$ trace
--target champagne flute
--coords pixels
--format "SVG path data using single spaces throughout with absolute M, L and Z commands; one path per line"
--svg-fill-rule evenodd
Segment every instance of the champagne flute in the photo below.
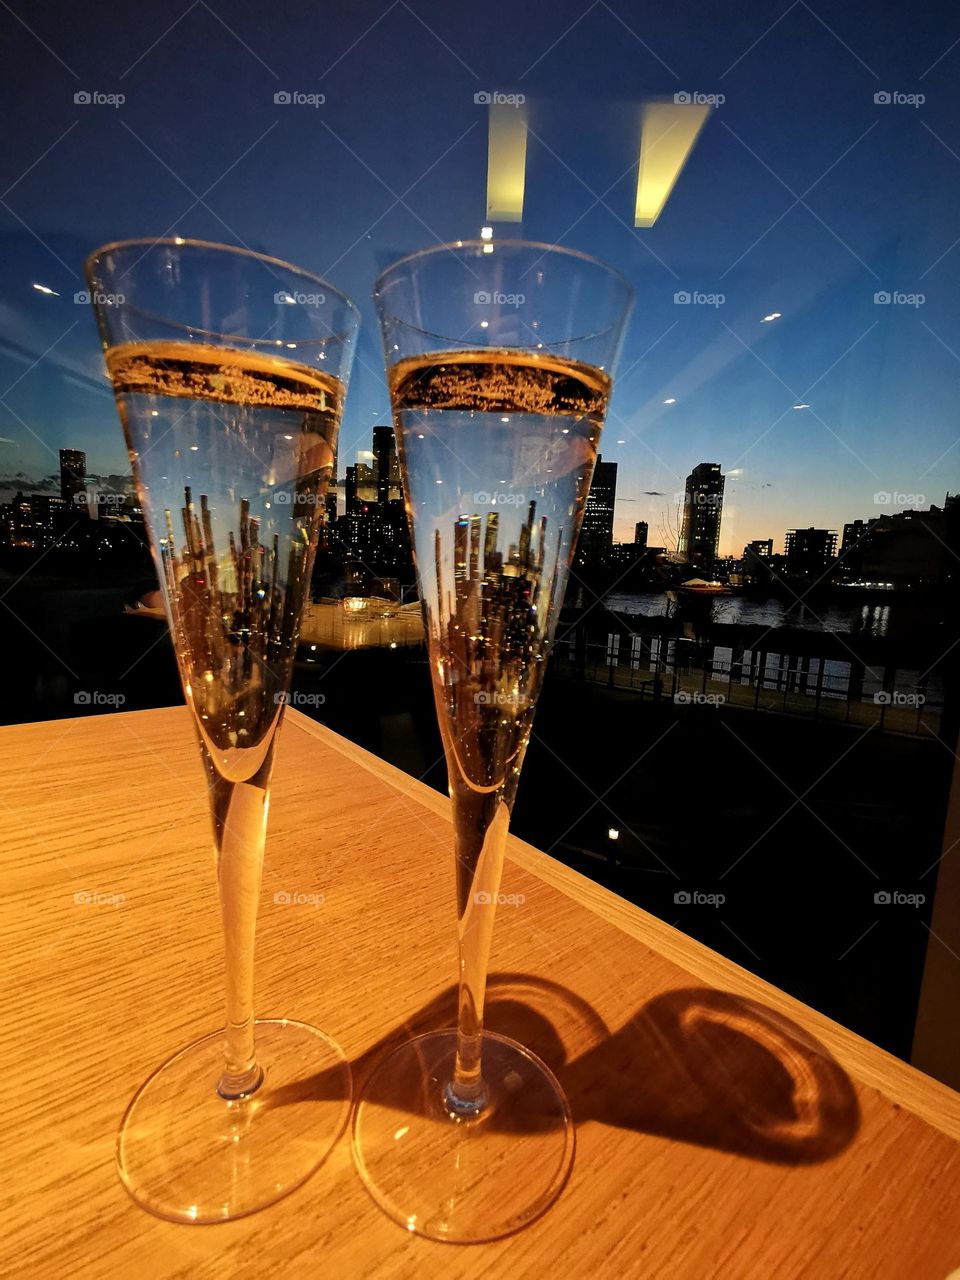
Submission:
M 308 586 L 358 328 L 355 305 L 324 281 L 284 262 L 240 249 L 179 238 L 118 242 L 97 250 L 86 262 L 87 278 L 166 606 L 187 704 L 192 714 L 208 785 L 225 952 L 226 1027 L 183 1048 L 145 1082 L 128 1107 L 118 1137 L 118 1167 L 124 1185 L 138 1203 L 163 1218 L 192 1222 L 222 1221 L 250 1213 L 288 1194 L 315 1170 L 344 1128 L 351 1099 L 351 1074 L 339 1046 L 311 1025 L 285 1019 L 254 1020 L 253 957 L 273 759 L 296 651 L 302 605 Z M 310 1078 L 323 1076 L 323 1090 L 310 1087 Z
M 590 484 L 632 291 L 618 273 L 579 253 L 532 243 L 477 241 L 435 247 L 399 261 L 378 278 L 376 291 L 405 496 L 426 622 L 432 680 L 453 808 L 459 953 L 459 1019 L 457 1029 L 425 1034 L 401 1045 L 376 1067 L 355 1110 L 352 1147 L 362 1178 L 379 1206 L 410 1230 L 438 1240 L 469 1242 L 498 1238 L 526 1225 L 546 1209 L 561 1191 L 573 1157 L 573 1125 L 560 1085 L 544 1063 L 517 1042 L 483 1030 L 485 984 L 510 814 Z

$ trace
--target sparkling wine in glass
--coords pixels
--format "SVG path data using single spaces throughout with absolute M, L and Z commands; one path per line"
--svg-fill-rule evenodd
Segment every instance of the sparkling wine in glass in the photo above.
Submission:
M 220 1221 L 253 1212 L 297 1187 L 324 1158 L 345 1124 L 351 1096 L 349 1067 L 337 1045 L 312 1025 L 285 1019 L 254 1020 L 254 947 L 273 759 L 287 695 L 356 337 L 358 316 L 351 302 L 325 282 L 283 262 L 232 248 L 181 239 L 115 243 L 93 253 L 86 268 L 111 378 L 165 601 L 185 696 L 195 726 L 208 789 L 224 939 L 226 1026 L 181 1050 L 142 1085 L 126 1112 L 117 1143 L 121 1178 L 135 1200 L 161 1217 L 190 1222 Z
M 387 269 L 376 288 L 404 489 L 425 615 L 434 695 L 448 771 L 454 829 L 459 955 L 459 1026 L 406 1041 L 374 1070 L 354 1114 L 353 1152 L 367 1187 L 381 1207 L 410 1230 L 441 1240 L 468 1242 L 501 1237 L 525 1225 L 549 1207 L 563 1186 L 573 1155 L 573 1128 L 567 1103 L 549 1067 L 521 1044 L 483 1029 L 485 986 L 509 820 L 597 455 L 631 292 L 618 273 L 583 255 L 529 242 L 462 242 L 417 253 Z

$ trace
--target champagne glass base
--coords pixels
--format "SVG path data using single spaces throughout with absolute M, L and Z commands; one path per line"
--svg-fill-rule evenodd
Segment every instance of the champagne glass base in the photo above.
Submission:
M 182 1049 L 143 1084 L 126 1111 L 118 1137 L 117 1160 L 121 1179 L 132 1198 L 145 1209 L 167 1220 L 195 1223 L 221 1222 L 250 1214 L 282 1198 L 306 1180 L 323 1161 L 347 1125 L 352 1093 L 350 1068 L 340 1048 L 320 1031 L 299 1021 L 265 1020 L 256 1022 L 256 1051 L 265 1076 L 256 1092 L 241 1100 L 227 1101 L 215 1089 L 223 1067 L 223 1031 L 211 1034 Z
M 370 1195 L 389 1216 L 412 1232 L 441 1242 L 475 1243 L 503 1237 L 523 1228 L 547 1210 L 563 1189 L 574 1158 L 574 1127 L 568 1104 L 555 1076 L 538 1057 L 513 1040 L 487 1031 L 483 1038 L 483 1076 L 489 1100 L 478 1116 L 453 1116 L 445 1102 L 445 1089 L 452 1076 L 458 1036 L 454 1030 L 424 1034 L 399 1046 L 378 1064 L 363 1090 L 354 1115 L 352 1142 L 355 1162 Z

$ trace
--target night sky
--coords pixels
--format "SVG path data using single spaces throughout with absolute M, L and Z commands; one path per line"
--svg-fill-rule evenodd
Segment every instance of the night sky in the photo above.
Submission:
M 291 260 L 330 279 L 359 303 L 365 322 L 342 430 L 341 469 L 370 444 L 371 427 L 390 420 L 370 291 L 374 277 L 393 257 L 434 242 L 475 236 L 484 222 L 488 109 L 473 102 L 478 91 L 521 92 L 528 98 L 529 132 L 523 226 L 495 224 L 496 234 L 557 242 L 607 259 L 632 281 L 638 297 L 601 451 L 620 464 L 616 536 L 630 539 L 635 520 L 649 520 L 652 541 L 687 472 L 700 460 L 719 461 L 729 477 L 720 550 L 729 553 L 797 525 L 841 526 L 915 501 L 923 506 L 960 487 L 960 9 L 870 2 L 659 4 L 596 0 L 461 5 L 392 0 L 266 5 L 237 0 L 83 6 L 13 0 L 0 6 L 4 135 L 0 213 L 0 491 L 17 474 L 50 475 L 62 445 L 85 449 L 92 472 L 128 470 L 90 308 L 74 303 L 85 255 L 105 240 L 168 233 L 241 244 Z M 684 91 L 722 95 L 655 228 L 632 227 L 642 102 Z M 280 90 L 326 95 L 321 107 L 274 104 Z M 723 294 L 722 306 L 676 304 L 678 291 Z M 126 96 L 121 106 L 74 103 L 78 91 Z M 923 295 L 922 304 L 876 304 L 877 292 Z M 921 105 L 874 102 L 875 93 L 925 96 Z M 874 504 L 877 491 L 908 496 L 889 507 Z

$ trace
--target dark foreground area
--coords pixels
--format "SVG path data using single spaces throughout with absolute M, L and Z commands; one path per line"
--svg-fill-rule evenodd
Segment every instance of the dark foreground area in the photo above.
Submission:
M 926 946 L 953 757 L 938 740 L 723 707 L 641 701 L 636 694 L 551 675 L 544 686 L 512 823 L 514 833 L 899 1056 L 909 1057 Z M 446 776 L 425 665 L 391 655 L 347 655 L 324 680 L 301 672 L 301 689 L 329 688 L 326 705 L 305 711 L 445 792 Z

